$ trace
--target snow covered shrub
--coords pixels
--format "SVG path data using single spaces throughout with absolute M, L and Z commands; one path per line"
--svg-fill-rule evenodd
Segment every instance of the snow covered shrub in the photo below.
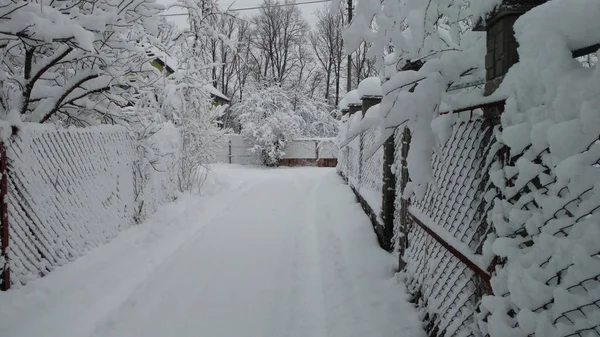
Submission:
M 287 94 L 281 87 L 276 85 L 257 90 L 247 94 L 245 99 L 231 108 L 239 113 L 239 120 L 242 127 L 241 133 L 245 140 L 254 146 L 252 151 L 261 155 L 264 164 L 268 166 L 276 166 L 284 155 L 284 149 L 287 141 L 300 134 L 305 125 L 304 120 L 295 111 L 290 99 Z
M 510 149 L 510 160 L 506 164 L 498 162 L 491 173 L 494 183 L 503 195 L 494 201 L 494 208 L 488 216 L 494 226 L 497 238 L 490 238 L 488 245 L 492 252 L 505 260 L 502 267 L 498 267 L 492 281 L 495 296 L 484 298 L 482 305 L 484 313 L 490 315 L 480 325 L 491 337 L 506 336 L 598 336 L 600 324 L 600 199 L 600 67 L 586 67 L 572 57 L 572 50 L 600 43 L 599 29 L 600 2 L 596 0 L 553 0 L 535 8 L 517 20 L 515 30 L 519 48 L 520 62 L 511 68 L 500 89 L 510 94 L 501 120 L 503 129 L 496 138 Z

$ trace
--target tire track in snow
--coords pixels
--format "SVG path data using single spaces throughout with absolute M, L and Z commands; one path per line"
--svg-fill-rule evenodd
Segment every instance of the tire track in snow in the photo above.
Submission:
M 294 279 L 292 291 L 292 301 L 288 321 L 286 337 L 327 337 L 326 328 L 326 315 L 323 294 L 323 284 L 321 272 L 316 229 L 319 224 L 316 215 L 316 205 L 315 201 L 318 196 L 321 179 L 310 182 L 308 193 L 304 193 L 303 200 L 305 205 L 304 212 L 305 216 L 299 219 L 298 230 L 294 235 L 295 243 L 293 269 Z M 302 176 L 295 181 L 297 186 L 306 186 L 306 178 Z

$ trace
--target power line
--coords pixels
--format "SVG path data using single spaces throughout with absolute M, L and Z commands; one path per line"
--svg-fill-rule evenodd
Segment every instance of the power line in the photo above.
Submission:
M 333 0 L 314 0 L 312 1 L 300 2 L 294 3 L 280 4 L 276 4 L 268 6 L 245 7 L 241 8 L 228 9 L 227 12 L 234 12 L 252 10 L 265 8 L 276 7 L 280 7 L 293 6 L 310 4 L 319 3 L 329 2 Z M 160 14 L 160 16 L 186 16 L 189 14 L 187 13 L 174 13 L 168 14 Z

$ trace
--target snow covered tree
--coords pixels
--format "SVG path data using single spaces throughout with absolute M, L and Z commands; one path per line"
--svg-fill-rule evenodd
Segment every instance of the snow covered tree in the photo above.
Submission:
M 299 135 L 305 124 L 301 117 L 294 112 L 294 108 L 286 92 L 280 86 L 274 85 L 253 92 L 249 92 L 244 100 L 232 107 L 239 115 L 239 120 L 242 126 L 241 133 L 245 140 L 254 146 L 252 151 L 261 155 L 265 165 L 270 166 L 276 166 L 285 153 L 284 150 L 287 141 L 294 137 Z
M 209 17 L 219 14 L 213 9 L 206 11 L 206 5 L 190 0 L 180 0 L 176 6 L 186 8 L 189 14 L 188 19 L 190 28 L 182 32 L 177 41 L 179 48 L 177 55 L 179 62 L 177 71 L 167 79 L 172 84 L 164 93 L 163 100 L 177 111 L 179 118 L 177 123 L 183 135 L 183 141 L 179 180 L 180 190 L 193 191 L 199 189 L 203 178 L 199 176 L 201 166 L 209 161 L 213 154 L 213 145 L 225 133 L 217 126 L 217 120 L 222 114 L 226 107 L 214 107 L 207 85 L 212 81 L 206 75 L 206 69 L 210 69 L 211 65 L 207 65 L 203 57 L 202 41 L 208 41 L 207 37 L 223 39 L 224 44 L 228 42 L 219 32 Z
M 137 26 L 144 28 L 137 31 L 154 32 L 154 18 L 160 7 L 151 0 L 142 0 L 123 2 L 108 0 L 66 0 L 60 1 L 42 0 L 25 2 L 13 0 L 0 4 L 0 51 L 1 55 L 0 72 L 0 115 L 15 125 L 22 121 L 42 123 L 55 120 L 83 125 L 101 122 L 112 122 L 118 110 L 127 103 L 126 94 L 128 88 L 135 87 L 134 81 L 147 61 L 144 51 L 135 45 L 136 37 L 129 34 Z
M 340 98 L 340 81 L 344 59 L 342 34 L 344 18 L 342 10 L 333 10 L 330 8 L 326 8 L 316 12 L 316 24 L 315 29 L 310 36 L 310 41 L 316 58 L 325 76 L 324 98 L 333 106 L 337 106 Z M 330 89 L 333 85 L 334 89 Z
M 293 94 L 287 94 L 293 97 L 292 103 L 294 112 L 302 118 L 305 126 L 301 131 L 301 135 L 305 137 L 335 137 L 338 131 L 338 124 L 334 114 L 330 111 L 326 101 L 315 99 L 300 93 Z

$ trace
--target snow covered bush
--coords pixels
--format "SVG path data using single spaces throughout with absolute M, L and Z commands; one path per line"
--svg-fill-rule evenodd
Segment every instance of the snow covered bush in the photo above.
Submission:
M 245 140 L 253 145 L 252 151 L 261 155 L 264 164 L 268 166 L 276 166 L 285 153 L 284 150 L 287 141 L 294 137 L 299 136 L 305 124 L 304 120 L 295 111 L 290 99 L 285 91 L 281 87 L 274 85 L 247 94 L 244 100 L 232 107 L 238 113 L 240 123 L 242 127 L 241 133 Z
M 323 101 L 316 100 L 296 91 L 285 90 L 277 84 L 259 89 L 255 88 L 246 95 L 245 99 L 233 106 L 232 111 L 237 116 L 242 128 L 241 133 L 247 142 L 252 143 L 254 151 L 262 156 L 264 165 L 275 166 L 284 155 L 284 149 L 287 142 L 294 137 L 334 137 L 338 131 L 338 123 L 333 114 L 328 111 L 327 104 Z
M 495 296 L 484 298 L 482 308 L 488 316 L 480 325 L 491 337 L 506 336 L 599 336 L 600 325 L 600 212 L 600 67 L 586 67 L 572 57 L 572 50 L 600 43 L 599 1 L 593 0 L 553 0 L 535 8 L 518 19 L 515 25 L 520 61 L 509 71 L 500 89 L 509 94 L 502 120 L 502 130 L 496 138 L 510 150 L 508 163 L 497 162 L 491 174 L 494 183 L 503 195 L 494 200 L 494 208 L 488 216 L 494 226 L 498 238 L 490 238 L 488 244 L 492 252 L 503 259 L 503 265 L 497 268 L 492 282 Z

